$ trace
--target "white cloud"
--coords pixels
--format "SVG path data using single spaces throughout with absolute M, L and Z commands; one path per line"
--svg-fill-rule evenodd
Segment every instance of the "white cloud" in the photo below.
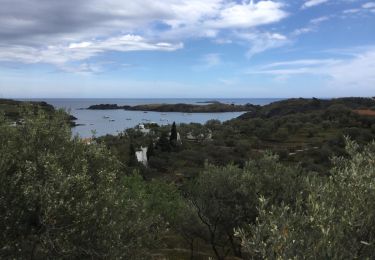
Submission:
M 353 89 L 360 88 L 357 90 L 363 89 L 370 90 L 374 91 L 375 87 L 375 49 L 359 54 L 351 60 L 343 62 L 334 66 L 330 67 L 329 75 L 332 79 L 332 84 L 339 87 L 345 88 L 349 88 Z
M 69 46 L 70 49 L 85 48 L 90 47 L 88 46 L 92 45 L 92 42 L 82 42 L 80 43 L 71 43 Z
M 319 24 L 323 22 L 327 21 L 331 18 L 328 16 L 320 16 L 322 17 L 315 18 L 310 20 L 310 23 L 315 24 Z
M 369 2 L 362 5 L 363 10 L 364 9 L 372 13 L 375 13 L 375 2 Z
M 229 32 L 234 39 L 223 39 L 227 42 L 235 43 L 236 39 L 235 36 L 237 31 L 246 30 L 255 30 L 255 28 L 259 26 L 278 22 L 285 18 L 288 14 L 284 10 L 284 5 L 275 1 L 260 1 L 256 3 L 248 0 L 244 0 L 240 4 L 235 1 L 221 1 L 219 5 L 216 3 L 215 8 L 208 8 L 209 12 L 201 13 L 204 8 L 200 8 L 201 16 L 191 19 L 187 22 L 182 18 L 176 20 L 164 21 L 173 27 L 171 29 L 160 32 L 149 32 L 149 36 L 172 40 L 178 39 L 195 38 L 210 38 L 214 39 L 214 42 L 224 42 L 221 37 L 223 32 Z M 183 13 L 182 17 L 186 17 L 190 14 Z
M 68 66 L 61 65 L 60 69 L 66 72 L 79 74 L 83 75 L 88 74 L 94 74 L 100 73 L 104 71 L 103 67 L 98 64 L 82 63 L 78 65 Z
M 375 9 L 375 2 L 369 2 L 364 4 L 363 3 L 362 8 L 369 9 Z
M 82 61 L 108 51 L 172 51 L 183 47 L 182 40 L 193 38 L 202 38 L 221 39 L 223 33 L 235 36 L 231 41 L 235 42 L 244 38 L 235 38 L 237 31 L 246 30 L 252 30 L 253 35 L 258 34 L 255 28 L 261 25 L 276 23 L 288 16 L 284 4 L 276 1 L 266 0 L 255 2 L 251 0 L 244 0 L 240 3 L 234 0 L 165 0 L 161 1 L 147 0 L 128 1 L 120 0 L 104 0 L 49 1 L 27 0 L 2 0 L 2 7 L 0 11 L 0 60 L 30 63 L 44 63 L 61 64 L 73 61 Z M 259 40 L 254 40 L 255 36 L 250 40 L 252 47 L 250 53 L 258 53 L 264 50 L 278 46 L 280 42 L 285 41 L 282 35 L 260 32 Z M 267 46 L 260 46 L 260 41 Z
M 344 18 L 349 17 L 355 15 L 361 15 L 365 14 L 369 12 L 375 13 L 375 2 L 368 2 L 363 4 L 357 8 L 347 9 L 342 11 L 343 15 L 342 17 Z
M 173 51 L 183 47 L 183 43 L 176 43 L 176 44 L 160 42 L 150 42 L 138 35 L 124 35 L 122 36 L 114 37 L 103 40 L 97 40 L 89 42 L 85 41 L 86 42 L 71 43 L 67 45 L 51 45 L 44 48 L 13 45 L 0 47 L 0 61 L 16 61 L 26 63 L 47 63 L 57 65 L 64 68 L 68 62 L 77 61 L 82 61 L 98 55 L 104 52 L 109 51 L 129 52 L 130 51 Z
M 246 71 L 249 74 L 261 74 L 274 76 L 275 78 L 282 77 L 286 79 L 291 79 L 297 75 L 308 75 L 321 76 L 326 78 L 326 85 L 340 89 L 351 90 L 356 89 L 359 91 L 369 91 L 375 89 L 375 47 L 371 47 L 346 59 L 311 59 L 286 61 L 268 64 L 257 68 L 252 68 Z M 352 52 L 359 50 L 357 49 Z
M 257 26 L 265 24 L 273 23 L 281 20 L 287 16 L 286 12 L 282 10 L 283 4 L 278 2 L 268 1 L 260 1 L 256 3 L 252 2 L 254 1 L 247 2 L 246 1 L 241 4 L 229 4 L 218 13 L 218 17 L 212 20 L 208 20 L 205 24 L 210 27 L 217 28 L 248 28 Z
M 328 0 L 309 0 L 307 1 L 303 4 L 301 8 L 304 9 L 308 8 L 322 4 L 326 2 L 328 2 Z
M 279 33 L 259 32 L 251 32 L 247 33 L 237 33 L 236 36 L 237 37 L 245 41 L 249 46 L 248 53 L 247 51 L 247 56 L 250 58 L 255 55 L 270 49 L 278 48 L 282 46 L 284 46 L 290 43 L 289 39 L 286 36 Z
M 332 18 L 330 17 L 332 16 L 322 16 L 310 20 L 308 25 L 304 27 L 296 29 L 292 33 L 293 36 L 299 36 L 299 35 L 311 32 L 314 32 L 318 30 L 318 26 L 322 23 L 327 21 Z
M 351 9 L 347 9 L 342 12 L 345 14 L 353 14 L 357 13 L 361 11 L 361 9 L 355 8 Z
M 281 67 L 286 66 L 284 67 L 299 66 L 313 66 L 330 65 L 335 64 L 339 62 L 339 60 L 335 59 L 305 59 L 301 60 L 296 60 L 290 61 L 276 62 L 268 64 L 262 67 L 264 69 L 268 68 Z
M 301 27 L 303 28 L 299 28 L 293 31 L 292 34 L 292 35 L 297 36 L 308 33 L 314 31 L 314 29 L 310 27 Z
M 255 27 L 261 25 L 277 22 L 286 17 L 287 13 L 283 10 L 285 5 L 275 1 L 265 0 L 254 3 L 253 1 L 245 0 L 240 3 L 234 0 L 165 0 L 161 1 L 147 0 L 128 1 L 118 0 L 93 0 L 89 1 L 83 0 L 67 1 L 9 0 L 2 0 L 2 7 L 0 11 L 0 43 L 8 43 L 12 41 L 19 41 L 31 43 L 47 43 L 54 44 L 68 40 L 83 41 L 91 38 L 106 37 L 120 32 L 131 34 L 146 34 L 156 36 L 167 32 L 189 28 L 191 34 L 214 36 L 216 30 L 228 28 L 238 29 Z M 158 30 L 149 26 L 156 23 L 163 24 L 167 26 L 164 30 Z M 199 31 L 205 30 L 204 35 Z

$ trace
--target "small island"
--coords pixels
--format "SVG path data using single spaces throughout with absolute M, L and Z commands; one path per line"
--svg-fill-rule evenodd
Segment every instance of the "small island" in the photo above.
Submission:
M 183 104 L 185 103 L 171 104 L 150 104 L 131 106 L 126 105 L 122 106 L 115 104 L 106 104 L 92 105 L 86 109 L 93 110 L 116 110 L 120 109 L 132 111 L 142 111 L 165 112 L 172 112 L 195 113 L 210 113 L 233 112 L 245 112 L 256 111 L 260 106 L 250 104 L 240 105 L 231 104 L 227 104 L 216 102 L 205 105 Z

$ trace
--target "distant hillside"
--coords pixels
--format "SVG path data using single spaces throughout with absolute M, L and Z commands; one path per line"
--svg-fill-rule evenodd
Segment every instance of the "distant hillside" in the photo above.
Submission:
M 310 99 L 301 98 L 295 99 L 290 99 L 274 102 L 270 104 L 260 107 L 255 111 L 243 114 L 238 119 L 244 119 L 258 117 L 263 117 L 268 118 L 270 117 L 281 116 L 298 113 L 304 113 L 327 109 L 329 108 L 344 109 L 356 110 L 363 109 L 370 109 L 375 108 L 375 101 L 373 98 L 369 98 L 349 97 L 350 98 L 327 99 L 318 99 L 314 98 Z

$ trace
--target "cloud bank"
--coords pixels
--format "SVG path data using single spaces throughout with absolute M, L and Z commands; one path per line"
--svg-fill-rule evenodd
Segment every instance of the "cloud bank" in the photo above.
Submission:
M 144 0 L 131 1 L 115 0 L 80 0 L 72 1 L 50 0 L 3 0 L 0 12 L 0 61 L 14 61 L 26 63 L 46 63 L 62 65 L 69 62 L 85 60 L 109 51 L 123 52 L 134 51 L 174 51 L 183 48 L 183 39 L 190 38 L 217 38 L 220 33 L 224 31 L 252 30 L 259 26 L 275 23 L 283 19 L 288 15 L 282 3 L 269 0 L 255 2 L 251 1 L 240 2 L 221 0 L 166 0 L 162 1 Z M 249 50 L 254 53 L 259 52 L 259 47 L 255 46 Z M 249 45 L 257 44 L 250 38 Z M 272 35 L 267 38 L 272 39 Z

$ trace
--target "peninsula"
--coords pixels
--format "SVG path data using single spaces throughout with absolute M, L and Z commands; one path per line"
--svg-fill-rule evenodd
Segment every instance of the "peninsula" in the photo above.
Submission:
M 240 105 L 220 103 L 221 102 L 217 102 L 204 105 L 186 104 L 182 103 L 174 104 L 146 104 L 142 105 L 130 106 L 126 105 L 122 106 L 115 104 L 104 104 L 92 105 L 86 109 L 93 110 L 115 110 L 120 109 L 134 111 L 142 111 L 165 112 L 172 112 L 195 113 L 208 113 L 231 112 L 245 112 L 256 111 L 260 106 L 250 104 Z

